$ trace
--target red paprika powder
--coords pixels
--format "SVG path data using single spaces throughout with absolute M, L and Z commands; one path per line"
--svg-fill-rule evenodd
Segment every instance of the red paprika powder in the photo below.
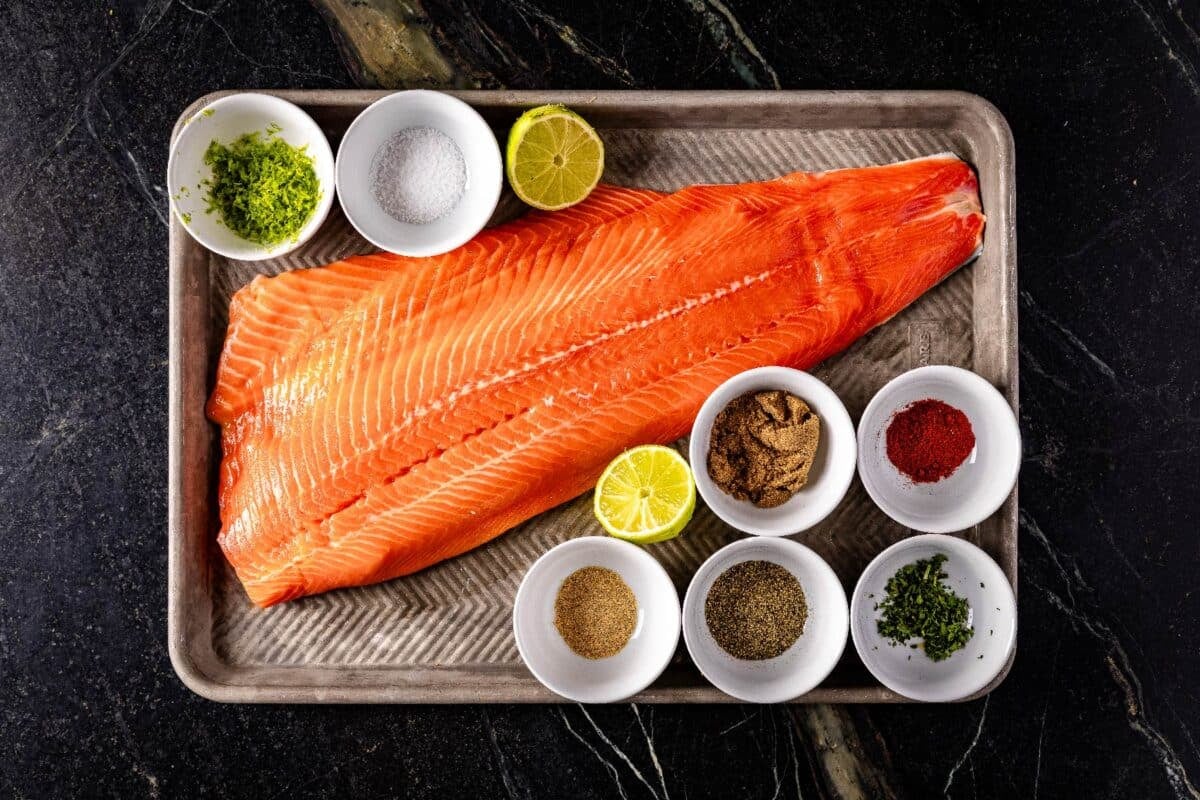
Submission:
M 915 483 L 932 483 L 948 477 L 956 471 L 971 453 L 975 446 L 975 436 L 969 420 L 962 411 L 937 399 L 928 398 L 913 402 L 893 416 L 886 431 L 887 455 L 892 464 L 903 474 Z

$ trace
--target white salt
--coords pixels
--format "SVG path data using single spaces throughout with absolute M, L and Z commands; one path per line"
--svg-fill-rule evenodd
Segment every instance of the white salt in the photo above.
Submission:
M 452 211 L 462 197 L 467 179 L 466 165 L 460 149 L 454 141 L 439 130 L 429 127 L 413 127 L 399 131 L 386 140 L 374 156 L 371 169 L 372 192 L 383 210 L 398 221 L 413 224 L 424 224 L 437 220 Z

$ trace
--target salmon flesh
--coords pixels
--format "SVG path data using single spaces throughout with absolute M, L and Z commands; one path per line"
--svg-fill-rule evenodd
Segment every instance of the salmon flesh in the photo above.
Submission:
M 528 519 L 590 489 L 609 460 L 634 444 L 671 442 L 686 434 L 704 398 L 727 378 L 749 368 L 775 364 L 808 369 L 883 323 L 978 253 L 984 225 L 975 174 L 966 162 L 948 154 L 883 166 L 791 175 L 759 183 L 693 186 L 671 194 L 601 186 L 582 204 L 561 212 L 535 213 L 488 231 L 448 254 L 424 260 L 384 254 L 354 257 L 322 267 L 255 279 L 230 300 L 229 327 L 207 413 L 222 429 L 223 458 L 219 478 L 220 544 L 253 602 L 263 606 L 336 588 L 393 579 L 472 549 Z

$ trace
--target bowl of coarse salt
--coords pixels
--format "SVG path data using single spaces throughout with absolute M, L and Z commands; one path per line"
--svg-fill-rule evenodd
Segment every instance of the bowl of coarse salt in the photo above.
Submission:
M 503 164 L 497 139 L 483 118 L 465 102 L 446 94 L 425 90 L 409 90 L 388 95 L 366 108 L 348 127 L 337 153 L 335 178 L 338 196 L 348 220 L 362 236 L 379 248 L 402 255 L 425 257 L 445 253 L 467 242 L 483 228 L 496 208 L 503 182 Z

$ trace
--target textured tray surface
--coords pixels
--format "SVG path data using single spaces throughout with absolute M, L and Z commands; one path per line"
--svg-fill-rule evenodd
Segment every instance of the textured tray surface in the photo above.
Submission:
M 413 576 L 378 585 L 334 592 L 262 611 L 251 605 L 214 545 L 213 488 L 206 485 L 176 511 L 176 474 L 172 474 L 172 650 L 195 689 L 229 700 L 552 700 L 522 666 L 512 636 L 510 616 L 517 585 L 530 563 L 559 541 L 600 531 L 590 512 L 590 494 L 542 515 L 477 550 Z M 689 116 L 687 95 L 672 95 L 676 119 L 662 119 L 673 103 L 606 109 L 617 98 L 606 94 L 590 115 L 607 142 L 606 182 L 670 190 L 694 183 L 765 179 L 788 172 L 884 163 L 951 150 L 980 168 L 989 225 L 984 255 L 849 350 L 813 370 L 839 393 L 856 421 L 873 392 L 898 372 L 931 362 L 974 368 L 1015 399 L 1015 370 L 1009 346 L 994 347 L 994 337 L 1015 342 L 1010 265 L 995 244 L 1010 225 L 1004 203 L 987 203 L 1001 175 L 989 175 L 978 133 L 952 124 L 931 124 L 923 113 L 877 116 L 887 127 L 809 127 L 774 95 L 766 113 L 748 101 L 765 95 L 725 95 L 727 107 Z M 213 427 L 195 418 L 203 403 L 223 337 L 229 296 L 256 275 L 326 263 L 344 255 L 371 250 L 336 210 L 317 237 L 294 255 L 266 262 L 242 263 L 204 253 L 172 222 L 172 280 L 174 288 L 184 269 L 194 271 L 191 298 L 201 307 L 184 334 L 192 339 L 186 352 L 176 349 L 176 323 L 189 324 L 183 313 L 173 316 L 172 359 L 203 359 L 204 386 L 172 386 L 172 447 L 177 426 L 202 426 L 180 440 L 198 450 L 185 463 L 209 473 L 220 456 Z M 845 501 L 826 522 L 796 538 L 827 557 L 849 590 L 870 557 L 910 532 L 878 512 L 856 479 Z M 702 507 L 682 538 L 652 548 L 683 592 L 693 571 L 709 554 L 738 536 Z M 849 648 L 841 666 L 808 700 L 878 701 L 896 699 L 871 681 Z M 282 93 L 310 110 L 335 141 L 349 118 L 373 93 Z M 669 671 L 644 697 L 648 700 L 723 700 L 693 669 L 682 647 Z M 993 519 L 963 534 L 981 545 L 1015 578 L 1015 497 Z M 502 127 L 516 107 L 548 101 L 549 93 L 463 93 Z M 518 207 L 508 196 L 496 216 L 510 216 Z M 793 112 L 816 98 L 795 92 Z M 174 549 L 189 550 L 200 569 L 187 571 L 188 558 Z M 203 586 L 183 587 L 177 581 L 190 580 Z M 753 124 L 766 115 L 769 128 Z

